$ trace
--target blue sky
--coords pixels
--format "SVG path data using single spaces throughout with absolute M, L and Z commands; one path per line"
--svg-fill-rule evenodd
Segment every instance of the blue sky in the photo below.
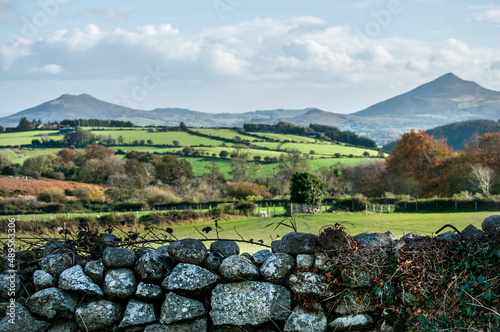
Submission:
M 500 1 L 428 0 L 371 0 L 349 1 L 345 0 L 275 1 L 252 0 L 156 1 L 0 0 L 0 115 L 7 115 L 58 97 L 65 93 L 75 94 L 88 93 L 100 99 L 134 108 L 148 110 L 160 107 L 180 107 L 209 112 L 243 112 L 261 109 L 317 107 L 330 112 L 352 113 L 395 95 L 400 94 L 449 72 L 453 72 L 464 79 L 473 80 L 488 88 L 500 90 Z

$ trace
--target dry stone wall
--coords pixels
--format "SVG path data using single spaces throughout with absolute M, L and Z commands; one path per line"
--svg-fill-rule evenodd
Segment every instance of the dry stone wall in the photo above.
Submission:
M 17 273 L 6 271 L 0 274 L 0 331 L 69 331 L 140 331 L 155 332 L 178 331 L 367 331 L 401 331 L 409 327 L 397 323 L 391 301 L 372 301 L 376 295 L 371 291 L 376 280 L 374 275 L 360 269 L 337 271 L 343 278 L 333 278 L 331 273 L 335 268 L 330 257 L 343 250 L 350 250 L 353 243 L 367 251 L 385 247 L 396 252 L 405 242 L 416 241 L 421 237 L 411 233 L 399 240 L 390 233 L 362 234 L 353 238 L 339 236 L 334 231 L 330 238 L 319 239 L 316 235 L 301 233 L 289 233 L 280 240 L 273 242 L 272 251 L 262 250 L 252 255 L 241 253 L 238 245 L 230 240 L 213 242 L 208 250 L 200 240 L 186 239 L 153 250 L 147 249 L 134 250 L 112 246 L 106 247 L 98 260 L 75 256 L 56 243 L 46 244 L 41 259 L 18 267 Z M 500 216 L 492 216 L 483 223 L 483 231 L 495 233 L 500 229 Z M 416 299 L 412 294 L 397 294 L 397 289 L 384 289 L 387 298 L 403 297 L 410 307 Z M 486 234 L 482 231 L 470 226 L 461 235 L 479 239 Z M 441 236 L 444 241 L 453 241 L 457 235 L 450 232 Z

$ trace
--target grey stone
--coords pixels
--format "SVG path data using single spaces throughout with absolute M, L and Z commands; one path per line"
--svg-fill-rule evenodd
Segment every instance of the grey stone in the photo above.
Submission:
M 0 303 L 0 310 L 6 312 L 6 316 L 0 321 L 0 331 L 5 332 L 44 332 L 48 330 L 50 326 L 50 323 L 40 320 L 33 318 L 29 310 L 20 304 L 16 302 L 11 302 L 9 303 Z M 14 325 L 8 321 L 12 319 L 14 320 Z
M 281 240 L 275 240 L 271 242 L 271 251 L 272 253 L 276 253 L 280 252 L 281 242 Z
M 214 325 L 224 325 L 228 324 L 241 326 L 246 325 L 258 325 L 273 320 L 285 320 L 289 317 L 291 309 L 291 294 L 289 290 L 282 286 L 263 282 L 248 281 L 246 282 L 223 284 L 218 284 L 212 292 L 211 307 L 210 315 Z
M 47 288 L 54 287 L 58 286 L 57 285 L 57 278 L 54 277 L 48 273 L 42 270 L 36 270 L 33 275 L 33 283 L 37 291 Z
M 35 293 L 29 297 L 26 303 L 26 306 L 31 312 L 49 319 L 58 318 L 72 318 L 78 303 L 78 297 L 55 287 L 44 289 Z
M 202 292 L 208 290 L 218 282 L 220 278 L 219 276 L 203 268 L 196 265 L 182 263 L 178 263 L 172 271 L 170 275 L 165 278 L 162 283 L 162 286 L 165 290 L 187 292 Z
M 484 231 L 480 230 L 471 224 L 464 228 L 461 233 L 463 237 L 467 239 L 472 240 L 478 237 L 480 237 L 486 234 Z
M 334 331 L 341 331 L 364 330 L 373 326 L 373 319 L 369 315 L 365 314 L 360 314 L 356 315 L 352 315 L 338 318 L 328 324 L 328 328 Z
M 164 246 L 161 246 L 156 249 L 155 252 L 165 257 L 171 257 L 168 254 L 168 245 Z
M 206 311 L 204 305 L 200 302 L 195 300 L 180 296 L 172 292 L 166 295 L 164 302 L 162 306 L 159 321 L 163 324 L 170 324 L 181 321 L 196 318 L 205 315 Z
M 257 267 L 249 261 L 241 256 L 234 255 L 224 259 L 222 263 L 219 268 L 220 274 L 226 281 L 242 281 L 259 280 L 259 271 Z
M 99 286 L 94 283 L 91 278 L 86 275 L 80 265 L 76 265 L 62 272 L 59 279 L 58 287 L 62 289 L 72 291 L 79 292 L 87 294 L 94 294 L 103 295 L 103 293 Z
M 493 215 L 484 219 L 481 226 L 483 231 L 487 233 L 491 233 L 500 231 L 500 215 Z
M 288 275 L 295 264 L 295 259 L 288 254 L 284 253 L 276 253 L 268 258 L 260 268 L 260 272 L 263 277 L 267 282 L 278 283 L 283 283 Z
M 328 259 L 327 255 L 323 253 L 319 253 L 315 258 L 314 265 L 315 268 L 326 271 L 327 270 L 329 269 Z
M 138 298 L 145 300 L 157 300 L 162 298 L 163 292 L 162 288 L 159 285 L 140 282 L 137 287 L 137 289 L 135 295 Z
M 13 273 L 1 273 L 0 276 L 0 298 L 5 300 L 10 299 L 9 293 L 10 293 L 12 288 L 14 289 L 16 294 L 20 294 L 19 293 L 21 286 L 21 280 L 19 276 L 17 274 Z
M 296 274 L 292 274 L 289 278 L 289 287 L 292 292 L 296 294 L 308 296 L 313 296 L 328 297 L 331 293 L 329 290 L 329 285 L 321 280 L 321 277 L 317 274 L 310 272 L 297 272 Z
M 167 326 L 159 324 L 155 324 L 147 326 L 144 330 L 144 332 L 200 332 L 207 331 L 207 317 L 203 317 L 196 320 L 172 324 Z
M 447 231 L 449 232 L 445 232 L 438 235 L 437 236 L 438 239 L 443 239 L 447 241 L 455 241 L 459 239 L 459 235 L 453 231 Z
M 237 243 L 233 241 L 225 240 L 214 241 L 210 246 L 210 251 L 215 254 L 218 255 L 222 256 L 224 258 L 235 255 L 239 255 L 240 253 L 240 249 Z
M 50 255 L 43 258 L 40 264 L 42 269 L 46 272 L 50 274 L 54 277 L 58 277 L 63 271 L 73 266 L 72 260 L 70 256 L 61 254 L 53 254 L 55 255 Z
M 312 255 L 304 254 L 299 254 L 298 256 L 297 254 L 296 261 L 297 269 L 305 269 L 312 268 L 314 264 L 314 259 Z
M 389 230 L 388 232 L 384 233 L 366 233 L 360 234 L 355 236 L 354 239 L 360 242 L 359 245 L 362 246 L 371 247 L 392 246 L 397 239 Z
M 383 321 L 380 327 L 380 332 L 393 332 L 395 331 L 393 327 L 389 325 L 386 321 Z
M 65 320 L 58 320 L 53 322 L 51 328 L 47 331 L 50 332 L 77 332 L 79 328 L 78 329 L 78 325 L 75 321 Z
M 135 253 L 133 250 L 125 248 L 108 247 L 104 251 L 102 255 L 102 259 L 104 264 L 108 269 L 119 268 L 129 268 L 133 267 L 136 258 Z
M 291 255 L 304 254 L 311 254 L 314 252 L 316 244 L 316 235 L 308 233 L 291 232 L 282 237 L 280 241 L 279 246 L 277 250 L 279 252 L 286 253 Z
M 417 241 L 423 238 L 422 236 L 416 233 L 409 233 L 404 235 L 400 238 L 400 242 L 401 241 L 405 243 L 409 243 Z
M 252 255 L 246 252 L 244 252 L 240 254 L 240 256 L 248 260 L 248 261 L 253 263 L 253 259 Z
M 136 260 L 136 261 L 146 254 L 151 252 L 156 253 L 156 251 L 145 247 L 141 247 L 141 248 L 135 250 Z
M 54 241 L 48 241 L 44 246 L 43 258 L 50 255 L 59 254 L 62 252 L 67 253 L 73 252 L 72 251 L 69 246 L 62 242 Z
M 201 241 L 194 239 L 188 238 L 172 243 L 168 248 L 168 254 L 176 261 L 182 263 L 194 264 L 197 265 L 202 263 L 204 259 L 207 254 L 207 250 L 205 246 Z
M 112 234 L 104 233 L 101 236 L 103 240 L 108 246 L 111 245 L 116 245 L 119 239 L 118 237 Z
M 372 274 L 368 273 L 367 271 L 363 270 L 359 267 L 354 268 L 349 270 L 343 270 L 342 275 L 343 285 L 347 287 L 353 287 L 351 288 L 362 287 L 367 287 L 371 284 L 372 278 Z
M 155 252 L 150 251 L 144 254 L 137 262 L 134 269 L 137 275 L 144 281 L 153 283 L 162 281 L 172 270 L 165 257 Z
M 374 310 L 374 306 L 370 304 L 372 297 L 366 290 L 351 289 L 342 294 L 340 303 L 335 307 L 334 312 L 340 315 L 354 314 L 368 312 Z
M 120 299 L 126 299 L 130 297 L 135 293 L 137 285 L 136 281 L 135 276 L 132 270 L 123 268 L 121 269 L 114 269 L 106 271 L 104 282 L 103 290 L 106 295 L 116 297 Z
M 286 322 L 284 329 L 284 332 L 300 332 L 304 331 L 317 332 L 327 332 L 327 319 L 320 305 L 316 302 L 316 311 L 307 311 L 303 308 L 298 306 L 294 308 L 292 313 Z
M 252 255 L 252 257 L 253 261 L 256 266 L 259 267 L 266 261 L 268 257 L 272 255 L 272 254 L 273 253 L 268 250 L 261 250 Z
M 202 261 L 202 266 L 215 273 L 219 273 L 219 269 L 222 262 L 224 258 L 220 256 L 218 256 L 213 253 L 209 253 L 205 258 L 203 262 Z
M 98 260 L 92 261 L 86 264 L 84 270 L 87 275 L 98 285 L 102 285 L 104 278 L 105 267 L 103 262 L 101 258 Z
M 75 315 L 77 323 L 82 331 L 97 331 L 102 329 L 111 327 L 120 321 L 121 315 L 121 305 L 105 300 L 101 300 L 84 304 L 77 309 Z
M 156 321 L 155 307 L 153 303 L 147 303 L 139 301 L 133 299 L 129 301 L 125 310 L 123 318 L 119 325 L 120 328 L 123 328 L 131 326 L 148 324 L 149 323 Z

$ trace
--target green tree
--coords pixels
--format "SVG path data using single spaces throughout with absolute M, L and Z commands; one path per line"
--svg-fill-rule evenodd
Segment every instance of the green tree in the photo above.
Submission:
M 19 123 L 17 127 L 18 131 L 27 131 L 32 130 L 35 128 L 36 122 L 35 123 L 31 122 L 25 117 L 21 117 Z
M 171 155 L 165 155 L 161 160 L 161 162 L 156 165 L 156 171 L 157 177 L 162 183 L 167 184 L 174 184 L 178 180 L 184 177 L 187 178 L 193 178 L 194 176 L 191 163 L 184 159 L 179 159 L 175 156 Z
M 316 206 L 320 205 L 325 196 L 325 190 L 323 182 L 316 177 L 313 173 L 307 172 L 295 172 L 292 176 L 290 189 L 291 193 L 291 197 L 290 199 L 292 203 L 310 204 Z
M 188 127 L 182 122 L 180 122 L 179 129 L 182 131 L 186 131 L 186 132 L 188 131 Z

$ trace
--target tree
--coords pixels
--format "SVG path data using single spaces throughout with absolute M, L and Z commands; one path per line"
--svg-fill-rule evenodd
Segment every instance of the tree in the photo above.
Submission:
M 184 159 L 179 159 L 175 156 L 171 155 L 165 155 L 161 160 L 161 162 L 156 165 L 156 172 L 157 178 L 165 184 L 174 184 L 178 180 L 184 177 L 189 179 L 194 177 L 191 163 Z
M 63 190 L 59 188 L 48 188 L 44 190 L 37 196 L 37 200 L 41 202 L 54 203 L 60 202 L 64 200 L 65 198 L 65 194 Z
M 77 147 L 82 147 L 86 145 L 95 143 L 97 141 L 97 137 L 92 133 L 89 131 L 81 129 L 76 130 L 76 131 L 65 134 L 64 141 L 69 145 L 73 145 Z
M 325 190 L 323 182 L 320 180 L 313 174 L 309 172 L 295 172 L 292 176 L 291 182 L 291 186 L 290 190 L 291 194 L 290 201 L 294 203 L 308 204 L 316 206 L 320 205 L 325 196 Z
M 182 122 L 181 121 L 179 127 L 180 131 L 184 131 L 187 132 L 189 130 L 187 126 Z
M 148 145 L 152 145 L 153 143 L 154 142 L 150 139 L 148 139 L 147 142 Z
M 174 139 L 173 144 L 175 147 L 181 146 L 180 145 L 179 141 L 175 140 Z
M 123 145 L 124 143 L 124 138 L 121 134 L 118 138 L 118 143 L 119 145 Z
M 17 127 L 18 131 L 27 131 L 35 129 L 36 123 L 31 122 L 25 117 L 21 117 L 19 123 Z
M 82 186 L 77 188 L 74 192 L 75 197 L 83 201 L 103 201 L 105 200 L 105 196 L 104 192 L 101 188 L 95 187 L 86 186 Z
M 223 159 L 228 158 L 226 157 L 230 154 L 225 150 L 221 150 L 219 154 L 220 158 Z
M 364 151 L 363 154 L 363 156 L 367 158 L 370 157 L 370 153 L 368 151 Z
M 493 170 L 487 166 L 481 165 L 482 164 L 477 164 L 472 166 L 471 174 L 470 175 L 470 180 L 474 186 L 482 192 L 485 197 L 490 197 L 490 192 L 495 180 L 495 174 Z
M 416 132 L 413 130 L 409 133 L 403 134 L 401 138 L 396 144 L 390 156 L 386 158 L 386 171 L 400 180 L 401 184 L 408 181 L 417 183 L 422 192 L 405 192 L 408 194 L 423 194 L 424 196 L 431 197 L 435 195 L 441 195 L 450 188 L 449 183 L 443 180 L 449 176 L 450 167 L 446 167 L 450 159 L 457 156 L 447 144 L 445 138 L 436 139 L 428 135 L 423 131 Z

